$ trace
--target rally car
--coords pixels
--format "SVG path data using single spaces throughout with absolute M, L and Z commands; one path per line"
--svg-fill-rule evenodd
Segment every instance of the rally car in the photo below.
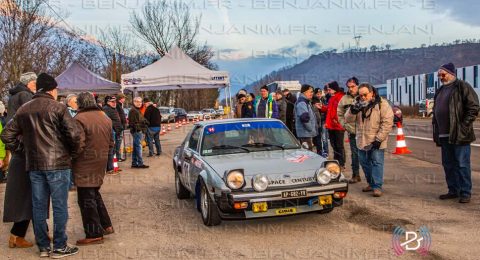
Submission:
M 275 119 L 230 119 L 209 121 L 196 123 L 181 145 L 175 149 L 173 160 L 176 194 L 178 199 L 195 198 L 197 208 L 201 214 L 204 224 L 208 226 L 219 225 L 222 220 L 235 219 L 250 219 L 291 215 L 312 212 L 326 213 L 341 205 L 348 191 L 348 184 L 337 161 L 327 160 L 303 147 L 282 122 Z

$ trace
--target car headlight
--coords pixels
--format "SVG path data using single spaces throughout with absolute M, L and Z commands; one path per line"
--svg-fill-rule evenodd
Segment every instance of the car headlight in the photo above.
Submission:
M 332 179 L 336 179 L 341 173 L 341 169 L 339 164 L 334 162 L 328 162 L 325 167 L 330 173 Z
M 244 183 L 244 177 L 243 172 L 242 172 L 238 170 L 233 170 L 228 173 L 226 178 L 226 182 L 229 188 L 234 189 L 239 189 L 243 187 Z
M 253 189 L 259 192 L 265 191 L 267 189 L 269 182 L 268 178 L 266 176 L 262 175 L 257 175 L 253 178 L 252 183 Z
M 316 178 L 318 183 L 323 185 L 328 184 L 331 180 L 332 179 L 331 174 L 326 168 L 322 168 L 318 170 L 316 174 Z

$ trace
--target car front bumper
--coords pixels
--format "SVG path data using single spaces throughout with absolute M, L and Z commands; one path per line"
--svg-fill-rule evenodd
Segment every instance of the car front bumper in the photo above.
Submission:
M 286 215 L 300 214 L 319 211 L 343 205 L 343 199 L 335 199 L 332 195 L 336 192 L 348 192 L 348 185 L 345 181 L 322 186 L 300 187 L 292 189 L 286 189 L 261 192 L 237 193 L 224 193 L 220 196 L 215 197 L 216 203 L 219 209 L 219 212 L 222 219 L 248 219 L 272 217 L 276 217 Z M 282 198 L 282 191 L 306 190 L 307 194 L 305 197 L 291 198 Z M 265 212 L 260 212 L 254 213 L 252 210 L 252 204 L 258 202 L 266 202 L 268 205 L 268 210 Z M 331 195 L 333 199 L 331 205 L 321 205 L 317 202 L 313 202 L 320 196 L 326 196 Z M 248 208 L 239 210 L 233 208 L 234 202 L 248 202 Z M 279 214 L 278 210 L 285 209 L 291 209 L 295 207 L 295 213 Z

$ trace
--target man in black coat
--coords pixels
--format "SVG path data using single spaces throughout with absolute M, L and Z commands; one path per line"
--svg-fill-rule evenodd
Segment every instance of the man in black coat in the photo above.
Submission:
M 144 102 L 147 107 L 144 115 L 145 119 L 149 122 L 147 138 L 147 141 L 149 149 L 149 153 L 148 157 L 154 156 L 153 142 L 155 143 L 156 151 L 157 151 L 156 156 L 160 156 L 162 152 L 159 136 L 161 129 L 161 114 L 158 108 L 157 109 L 149 99 L 145 98 Z
M 116 109 L 119 115 L 121 123 L 123 127 L 123 130 L 126 128 L 127 122 L 126 116 L 124 110 L 124 104 L 126 96 L 122 93 L 120 93 L 116 95 L 117 104 L 116 105 Z M 118 159 L 119 162 L 125 161 L 126 157 L 122 157 L 121 152 L 121 145 L 123 137 L 123 132 L 122 130 L 121 133 L 116 136 L 115 145 L 115 151 L 117 151 L 116 155 Z
M 114 154 L 118 155 L 121 152 L 115 148 L 120 149 L 121 139 L 120 140 L 115 137 L 120 136 L 123 130 L 123 126 L 121 122 L 120 117 L 116 109 L 116 98 L 113 96 L 106 96 L 104 102 L 105 100 L 105 104 L 103 110 L 108 117 L 112 120 L 113 133 L 115 142 L 115 145 L 109 153 L 109 157 L 107 165 L 107 173 L 113 173 L 114 168 L 113 163 Z
M 286 111 L 286 124 L 288 129 L 296 136 L 295 121 L 294 108 L 295 110 L 295 104 L 297 100 L 295 96 L 290 93 L 288 89 L 284 89 L 282 92 L 284 97 L 287 104 Z
M 14 222 L 11 232 L 9 246 L 14 247 L 30 247 L 34 245 L 24 239 L 28 229 L 32 215 L 32 194 L 30 177 L 26 169 L 26 161 L 24 149 L 10 150 L 12 156 L 9 165 L 7 182 L 4 200 L 3 222 Z M 9 90 L 10 96 L 8 103 L 7 118 L 6 122 L 13 118 L 17 110 L 24 104 L 31 100 L 36 90 L 36 73 L 29 72 L 21 75 L 19 84 L 14 88 Z
M 459 198 L 459 203 L 466 203 L 470 202 L 472 184 L 471 177 L 471 165 L 470 161 L 471 153 L 471 149 L 470 144 L 476 140 L 473 127 L 473 123 L 478 115 L 480 109 L 478 96 L 472 87 L 466 82 L 456 78 L 455 67 L 452 63 L 448 63 L 441 66 L 438 72 L 438 76 L 443 85 L 435 92 L 432 123 L 433 125 L 433 138 L 437 145 L 441 146 L 442 158 L 442 163 L 446 177 L 446 181 L 448 186 L 448 193 L 439 196 L 440 200 Z
M 68 218 L 68 194 L 71 172 L 71 162 L 81 148 L 82 131 L 80 132 L 74 119 L 69 114 L 66 106 L 56 101 L 58 96 L 57 83 L 54 78 L 47 74 L 41 73 L 37 80 L 38 91 L 31 101 L 20 107 L 12 120 L 8 122 L 6 127 L 1 136 L 3 143 L 12 150 L 24 149 L 26 156 L 26 168 L 29 172 L 32 190 L 34 232 L 37 245 L 40 251 L 40 257 L 47 257 L 51 254 L 52 258 L 60 258 L 78 253 L 78 248 L 67 245 L 66 225 Z M 54 228 L 53 241 L 48 237 L 47 224 L 46 219 L 48 215 L 49 201 L 53 204 Z M 50 249 L 53 242 L 53 250 Z M 24 140 L 22 145 L 19 141 Z

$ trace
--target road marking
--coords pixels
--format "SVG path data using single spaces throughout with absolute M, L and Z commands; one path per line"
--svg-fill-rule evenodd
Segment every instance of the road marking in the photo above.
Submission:
M 433 139 L 431 138 L 420 137 L 414 136 L 405 136 L 405 138 L 415 139 L 429 141 L 433 141 Z M 480 147 L 480 144 L 471 144 L 471 146 L 476 147 Z M 391 134 L 393 133 L 389 134 L 391 136 L 396 136 L 396 134 Z

